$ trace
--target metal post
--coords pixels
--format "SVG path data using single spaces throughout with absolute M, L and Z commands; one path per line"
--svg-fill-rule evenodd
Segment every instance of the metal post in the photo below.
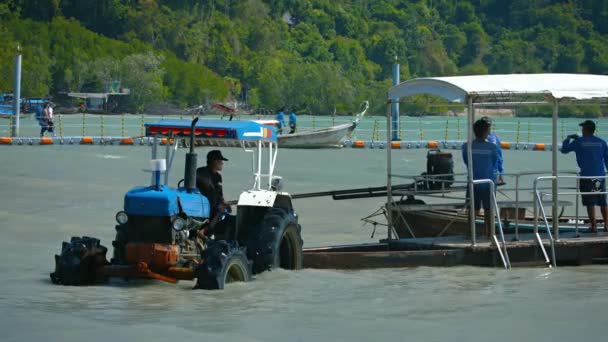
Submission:
M 100 115 L 100 135 L 101 141 L 103 144 L 104 136 L 104 119 L 103 115 Z
M 85 114 L 83 111 L 82 116 L 82 128 L 81 137 L 84 137 L 85 135 Z
M 552 175 L 555 177 L 552 181 L 552 219 L 554 234 L 554 239 L 559 241 L 559 231 L 558 208 L 558 183 L 557 176 L 558 172 L 557 155 L 558 150 L 557 135 L 559 105 L 557 99 L 554 99 L 553 113 L 552 120 Z
M 576 192 L 577 190 L 575 205 L 575 235 L 576 237 L 580 237 L 579 232 L 579 205 L 580 197 L 579 193 L 580 189 L 580 179 L 578 178 L 579 174 L 577 174 L 576 183 Z
M 473 99 L 471 96 L 467 96 L 467 101 L 468 105 L 467 112 L 467 159 L 467 181 L 469 193 L 469 221 L 471 233 L 471 242 L 472 246 L 476 246 L 475 225 L 475 217 L 474 194 L 473 178 L 472 151 L 472 146 L 473 136 L 472 127 L 474 119 L 474 114 Z
M 173 131 L 169 131 L 169 135 L 166 139 L 165 150 L 165 157 L 166 163 L 170 166 L 169 162 L 170 160 L 171 152 L 170 150 L 172 145 L 173 137 Z M 169 169 L 170 168 L 166 168 L 164 178 L 164 185 L 168 185 Z M 160 181 L 159 184 L 160 186 Z
M 534 197 L 533 206 L 533 230 L 534 234 L 538 234 L 538 207 L 536 197 L 539 195 L 535 192 L 533 196 Z
M 386 114 L 387 120 L 387 159 L 387 216 L 388 220 L 387 225 L 387 237 L 389 244 L 392 237 L 392 208 L 393 204 L 392 195 L 392 181 L 391 177 L 392 171 L 392 163 L 391 156 L 392 158 L 391 133 L 391 103 L 387 104 L 387 110 Z
M 519 240 L 519 234 L 518 236 L 519 226 L 519 180 L 520 176 L 518 173 L 516 176 L 515 182 L 516 190 L 515 199 L 516 203 L 515 222 L 515 240 Z
M 272 173 L 274 172 L 271 172 L 273 168 L 273 146 L 272 142 L 270 142 L 268 143 L 269 147 L 269 160 L 268 179 L 268 188 L 266 189 L 271 190 L 272 188 Z
M 64 142 L 63 141 L 63 138 L 64 134 L 63 130 L 62 115 L 60 114 L 58 115 L 59 121 L 59 125 L 60 141 Z
M 121 137 L 125 138 L 125 119 L 124 114 L 125 113 L 121 114 Z
M 258 152 L 257 160 L 258 162 L 257 169 L 256 190 L 261 190 L 261 180 L 262 160 L 262 141 L 258 140 L 257 144 Z
M 391 105 L 392 117 L 392 140 L 397 141 L 401 139 L 398 135 L 400 123 L 399 120 L 399 101 L 392 101 Z M 400 81 L 400 65 L 397 61 L 397 56 L 395 56 L 395 62 L 393 66 L 393 74 L 392 76 L 393 86 L 399 85 Z
M 14 78 L 13 101 L 13 113 L 14 119 L 12 122 L 11 136 L 15 137 L 19 136 L 20 120 L 20 99 L 21 77 L 21 70 L 22 58 L 20 46 L 17 46 L 17 54 L 14 60 Z

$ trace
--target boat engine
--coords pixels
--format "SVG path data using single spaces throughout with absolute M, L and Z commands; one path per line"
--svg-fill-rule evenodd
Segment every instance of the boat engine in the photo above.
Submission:
M 426 173 L 422 173 L 428 177 L 424 182 L 425 188 L 431 190 L 438 190 L 442 188 L 442 182 L 444 190 L 448 188 L 453 184 L 454 178 L 454 163 L 452 154 L 448 152 L 443 152 L 438 149 L 430 149 L 427 154 L 427 168 Z

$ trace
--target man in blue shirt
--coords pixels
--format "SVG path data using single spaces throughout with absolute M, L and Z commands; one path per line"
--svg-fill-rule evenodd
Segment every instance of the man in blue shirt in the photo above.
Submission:
M 282 108 L 278 113 L 276 119 L 278 122 L 277 126 L 277 130 L 278 134 L 282 134 L 283 130 L 283 129 L 286 125 L 285 124 L 285 116 Z
M 498 178 L 497 183 L 504 183 L 503 176 L 504 172 L 503 161 L 503 157 L 502 153 L 501 142 L 497 135 L 492 132 L 492 118 L 485 116 L 480 119 L 487 121 L 489 134 L 488 133 L 487 141 L 496 145 L 498 154 L 498 158 L 495 169 L 495 174 L 496 172 Z
M 486 141 L 489 131 L 489 126 L 487 122 L 482 119 L 475 121 L 473 128 L 476 139 L 472 141 L 471 149 L 472 147 L 473 177 L 474 180 L 485 179 L 489 179 L 496 183 L 496 176 L 495 169 L 498 158 L 497 146 L 487 141 Z M 474 187 L 474 199 L 475 215 L 478 215 L 481 207 L 483 206 L 484 211 L 485 231 L 485 235 L 489 236 L 491 216 L 491 201 L 490 184 L 476 184 Z M 467 142 L 462 147 L 462 154 L 465 165 L 468 165 Z M 467 187 L 467 198 L 469 197 Z
M 296 132 L 297 123 L 296 122 L 296 114 L 292 111 L 291 110 L 289 117 L 290 134 L 292 134 Z
M 587 177 L 602 177 L 606 175 L 605 167 L 608 167 L 608 148 L 606 142 L 594 135 L 596 124 L 591 120 L 587 120 L 579 124 L 582 128 L 582 138 L 575 134 L 569 136 L 563 141 L 561 152 L 565 154 L 574 151 L 576 155 L 577 163 L 580 169 L 580 175 Z M 588 194 L 586 195 L 581 195 L 583 205 L 586 206 L 590 224 L 589 232 L 593 233 L 597 232 L 595 212 L 595 206 L 599 206 L 604 222 L 604 231 L 608 232 L 607 224 L 608 220 L 608 211 L 606 199 L 606 194 Z M 605 192 L 605 178 L 598 178 L 596 179 L 580 179 L 579 188 L 580 192 Z

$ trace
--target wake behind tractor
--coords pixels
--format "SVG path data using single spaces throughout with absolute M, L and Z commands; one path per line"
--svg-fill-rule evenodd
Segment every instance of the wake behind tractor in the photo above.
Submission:
M 112 242 L 113 256 L 109 262 L 106 257 L 107 250 L 98 239 L 90 237 L 73 237 L 62 245 L 61 254 L 55 256 L 56 268 L 51 277 L 52 283 L 67 285 L 89 285 L 103 282 L 113 277 L 128 279 L 135 278 L 149 278 L 175 283 L 179 280 L 196 280 L 196 288 L 209 289 L 223 289 L 226 283 L 251 280 L 253 275 L 277 268 L 296 270 L 302 268 L 302 247 L 301 230 L 289 194 L 281 191 L 283 179 L 273 175 L 277 156 L 277 136 L 274 128 L 249 121 L 196 120 L 191 121 L 182 120 L 164 120 L 146 125 L 146 136 L 152 138 L 151 185 L 135 187 L 127 192 L 124 198 L 124 209 L 116 214 L 116 239 Z M 239 195 L 235 217 L 225 211 L 214 218 L 209 201 L 196 187 L 197 154 L 193 151 L 195 146 L 239 146 L 252 155 L 253 187 Z M 186 161 L 184 179 L 174 189 L 167 184 L 173 160 L 180 145 L 189 145 Z M 158 157 L 161 140 L 165 146 L 165 158 Z M 217 228 L 208 235 L 204 234 L 212 223 Z

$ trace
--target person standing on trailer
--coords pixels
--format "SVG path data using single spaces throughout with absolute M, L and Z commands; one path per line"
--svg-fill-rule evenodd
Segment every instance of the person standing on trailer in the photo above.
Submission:
M 473 168 L 473 180 L 489 179 L 496 183 L 496 177 L 495 168 L 498 158 L 497 146 L 487 141 L 487 137 L 489 133 L 489 126 L 486 121 L 480 119 L 475 122 L 473 126 L 475 137 L 471 144 Z M 486 183 L 474 184 L 474 201 L 475 215 L 478 216 L 482 206 L 484 210 L 485 231 L 484 234 L 489 237 L 490 231 L 494 227 L 490 227 L 491 217 L 491 205 L 492 207 L 490 188 L 490 184 Z M 465 165 L 468 165 L 468 161 L 467 142 L 462 147 L 462 155 Z M 467 186 L 467 199 L 470 199 L 468 187 Z
M 492 131 L 492 118 L 485 116 L 480 119 L 485 121 L 488 125 L 488 129 L 489 133 L 488 134 L 487 141 L 494 144 L 497 148 L 498 158 L 495 169 L 497 176 L 497 183 L 504 183 L 503 175 L 504 173 L 504 161 L 502 153 L 501 142 L 497 135 Z
M 608 168 L 608 147 L 606 141 L 594 135 L 596 127 L 595 123 L 591 120 L 586 120 L 578 125 L 581 126 L 582 138 L 575 134 L 570 135 L 563 141 L 561 152 L 564 154 L 574 151 L 576 156 L 577 163 L 580 169 L 580 176 L 589 177 L 599 177 L 597 178 L 584 178 L 580 179 L 579 190 L 586 193 L 599 192 L 606 192 L 605 182 L 606 168 Z M 595 206 L 599 206 L 604 222 L 604 232 L 608 232 L 608 211 L 606 198 L 606 194 L 581 194 L 583 204 L 587 209 L 590 224 L 589 229 L 589 233 L 597 233 L 597 227 L 595 213 Z

